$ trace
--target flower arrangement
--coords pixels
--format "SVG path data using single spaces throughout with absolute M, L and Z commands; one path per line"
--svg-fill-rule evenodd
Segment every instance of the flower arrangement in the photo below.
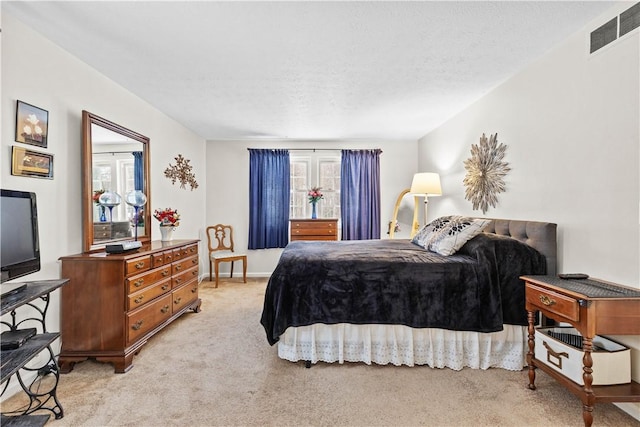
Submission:
M 169 208 L 161 210 L 156 209 L 153 214 L 155 218 L 159 221 L 161 226 L 178 226 L 179 222 L 180 216 L 176 210 Z
M 308 192 L 308 197 L 309 203 L 315 203 L 322 199 L 323 199 L 323 195 L 321 191 L 321 187 L 312 187 Z
M 98 190 L 95 190 L 92 197 L 93 201 L 96 205 L 100 205 L 100 203 L 99 199 L 102 194 L 105 193 L 106 190 L 102 189 Z

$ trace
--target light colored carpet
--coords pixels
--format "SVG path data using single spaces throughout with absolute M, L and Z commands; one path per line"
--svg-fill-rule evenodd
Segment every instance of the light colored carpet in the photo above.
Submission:
M 186 314 L 148 342 L 134 359 L 134 366 L 127 374 L 114 374 L 112 366 L 89 361 L 77 364 L 72 372 L 61 376 L 58 393 L 65 415 L 63 419 L 49 421 L 48 426 L 270 426 L 582 426 L 581 401 L 539 370 L 536 391 L 527 390 L 527 371 L 513 372 L 497 369 L 456 371 L 423 367 L 368 366 L 364 364 L 318 364 L 307 370 L 302 362 L 294 363 L 278 359 L 277 348 L 268 346 L 263 328 L 259 325 L 266 279 L 254 279 L 245 284 L 235 279 L 222 281 L 216 290 L 209 281 L 201 283 L 202 312 Z M 638 422 L 612 404 L 597 404 L 594 413 L 594 426 L 640 426 Z M 18 404 L 20 399 L 16 397 L 2 405 Z

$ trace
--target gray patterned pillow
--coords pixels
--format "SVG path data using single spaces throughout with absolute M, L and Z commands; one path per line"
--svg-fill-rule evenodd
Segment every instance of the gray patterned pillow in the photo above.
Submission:
M 447 256 L 455 253 L 468 241 L 480 233 L 491 220 L 487 219 L 481 219 L 459 216 L 452 216 L 447 223 L 445 227 L 441 228 L 429 241 L 428 249 L 441 255 Z
M 422 227 L 414 237 L 411 242 L 424 248 L 425 249 L 429 249 L 430 243 L 440 230 L 446 227 L 453 216 L 444 216 L 436 219 Z

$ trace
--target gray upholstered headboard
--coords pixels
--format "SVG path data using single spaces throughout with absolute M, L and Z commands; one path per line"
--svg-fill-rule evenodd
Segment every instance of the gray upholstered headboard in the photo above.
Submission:
M 533 247 L 545 256 L 547 267 L 547 274 L 551 275 L 555 275 L 557 271 L 557 224 L 553 223 L 521 220 L 493 219 L 485 228 L 484 232 L 512 237 Z

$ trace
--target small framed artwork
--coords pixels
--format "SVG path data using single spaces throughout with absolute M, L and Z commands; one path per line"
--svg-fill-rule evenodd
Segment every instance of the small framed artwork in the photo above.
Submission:
M 49 179 L 53 179 L 53 154 L 43 153 L 22 148 L 17 146 L 12 146 L 12 155 L 11 174 L 16 176 L 35 177 Z
M 47 149 L 48 129 L 48 111 L 18 100 L 16 111 L 16 128 L 15 141 L 22 143 L 34 145 Z

